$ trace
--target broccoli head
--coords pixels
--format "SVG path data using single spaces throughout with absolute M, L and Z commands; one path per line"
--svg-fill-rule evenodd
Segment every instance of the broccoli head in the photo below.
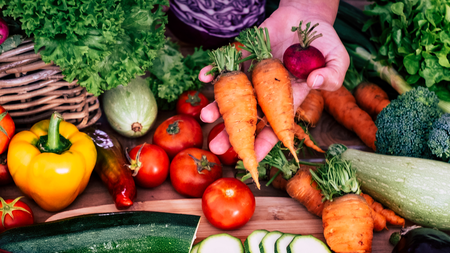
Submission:
M 428 142 L 428 146 L 433 154 L 437 157 L 442 159 L 444 161 L 450 162 L 450 114 L 446 113 L 432 124 L 432 128 L 430 132 Z
M 430 131 L 434 122 L 441 117 L 443 111 L 438 107 L 439 99 L 435 93 L 423 87 L 417 87 L 400 95 L 381 111 L 377 117 L 375 123 L 378 129 L 376 135 L 376 152 L 382 154 L 402 156 L 428 158 L 433 158 L 433 154 L 427 144 Z

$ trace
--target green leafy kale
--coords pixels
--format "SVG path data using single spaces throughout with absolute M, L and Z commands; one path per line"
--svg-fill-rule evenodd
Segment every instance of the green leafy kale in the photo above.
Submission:
M 432 128 L 430 132 L 428 142 L 428 146 L 433 154 L 437 157 L 442 159 L 444 161 L 450 162 L 450 113 L 446 113 L 432 124 Z
M 165 24 L 167 23 L 167 16 L 162 10 L 162 6 L 170 3 L 166 0 L 75 0 L 53 1 L 19 0 L 0 0 L 0 8 L 3 8 L 3 15 L 11 17 L 21 22 L 22 28 L 27 35 L 34 38 L 36 52 L 40 51 L 43 61 L 47 63 L 53 62 L 61 68 L 66 81 L 71 82 L 76 79 L 79 85 L 86 88 L 88 92 L 96 95 L 120 85 L 126 85 L 137 76 L 144 75 L 146 70 L 151 67 L 153 60 L 164 43 Z
M 147 79 L 148 82 L 157 102 L 158 109 L 163 110 L 171 110 L 175 109 L 176 101 L 184 91 L 193 90 L 198 90 L 203 88 L 203 83 L 197 79 L 200 71 L 204 66 L 208 65 L 211 61 L 208 54 L 210 52 L 201 48 L 196 48 L 193 54 L 184 57 L 180 51 L 178 45 L 168 39 L 167 38 L 165 45 L 159 50 L 151 68 L 149 69 L 150 75 Z
M 393 100 L 379 113 L 375 121 L 376 126 L 378 127 L 375 144 L 377 153 L 390 155 L 414 157 L 418 157 L 431 159 L 433 156 L 431 151 L 427 144 L 430 131 L 434 122 L 441 117 L 442 111 L 438 106 L 439 100 L 435 93 L 423 87 L 416 87 L 409 91 L 404 93 Z
M 448 85 L 450 84 L 450 64 L 448 56 L 450 52 L 450 2 L 438 0 L 377 0 L 371 4 L 366 6 L 364 13 L 371 16 L 364 29 L 377 27 L 379 32 L 372 39 L 381 46 L 378 52 L 378 57 L 391 64 L 403 75 L 408 83 L 427 87 L 438 95 L 439 98 L 445 101 L 450 101 L 450 90 Z

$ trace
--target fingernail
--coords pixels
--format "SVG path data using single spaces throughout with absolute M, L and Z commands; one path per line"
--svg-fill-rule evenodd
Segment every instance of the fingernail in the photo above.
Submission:
M 312 89 L 316 89 L 321 87 L 323 85 L 324 79 L 322 75 L 316 75 L 316 76 L 313 83 L 311 87 Z

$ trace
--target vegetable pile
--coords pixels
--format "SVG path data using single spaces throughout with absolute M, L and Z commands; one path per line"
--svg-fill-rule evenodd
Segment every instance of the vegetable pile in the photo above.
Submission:
M 53 62 L 60 67 L 66 81 L 71 82 L 77 80 L 78 84 L 94 95 L 98 95 L 119 85 L 126 85 L 134 78 L 145 74 L 146 70 L 151 67 L 159 50 L 164 44 L 164 35 L 167 18 L 163 10 L 163 5 L 168 5 L 168 1 L 164 0 L 138 1 L 134 0 L 78 1 L 66 1 L 62 2 L 43 1 L 1 0 L 0 6 L 3 10 L 3 14 L 19 20 L 25 33 L 34 39 L 36 52 L 40 52 L 43 61 L 47 63 Z

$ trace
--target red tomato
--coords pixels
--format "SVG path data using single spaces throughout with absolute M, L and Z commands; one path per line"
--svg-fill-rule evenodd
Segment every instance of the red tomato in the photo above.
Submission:
M 0 196 L 0 215 L 1 219 L 0 226 L 0 234 L 6 230 L 11 228 L 24 226 L 28 225 L 32 225 L 34 222 L 34 218 L 33 213 L 30 207 L 25 203 L 19 200 L 22 196 L 15 199 L 8 199 L 4 200 Z
M 15 124 L 8 112 L 1 106 L 0 107 L 0 154 L 4 153 L 8 147 L 9 144 L 12 137 L 15 133 Z
M 220 229 L 227 230 L 232 230 L 237 229 L 245 225 L 250 220 L 254 213 L 256 204 L 254 195 L 248 186 L 236 178 L 221 178 L 210 185 L 205 191 L 202 198 L 202 209 L 208 221 L 214 226 Z
M 203 94 L 198 91 L 193 90 L 191 91 L 187 91 L 181 94 L 177 102 L 176 109 L 177 114 L 182 114 L 189 115 L 193 117 L 198 121 L 201 122 L 200 117 L 200 113 L 203 108 L 210 103 L 209 102 L 209 101 L 204 94 Z
M 217 155 L 220 160 L 223 164 L 228 166 L 232 166 L 236 165 L 236 164 L 239 159 L 238 155 L 233 148 L 234 147 L 230 147 L 226 152 L 221 155 Z M 211 141 L 211 140 L 215 138 L 225 127 L 223 122 L 221 122 L 214 126 L 210 131 L 208 137 L 208 147 Z
M 1 155 L 0 156 L 0 185 L 5 185 L 9 184 L 13 182 L 13 180 L 10 174 L 9 170 L 7 166 L 6 159 L 6 152 Z
M 186 115 L 176 115 L 169 118 L 159 125 L 155 131 L 153 138 L 153 144 L 157 145 L 163 148 L 171 159 L 178 153 L 183 150 L 187 148 L 193 147 L 202 148 L 203 144 L 203 134 L 202 129 L 200 125 L 193 117 Z
M 216 180 L 222 177 L 222 166 L 217 156 L 210 152 L 202 149 L 194 148 L 191 148 L 184 150 L 177 154 L 171 163 L 170 168 L 170 176 L 171 182 L 176 191 L 181 194 L 188 197 L 195 197 L 200 198 L 207 187 Z
M 134 171 L 133 175 L 135 180 L 136 184 L 142 187 L 149 188 L 157 187 L 163 183 L 166 179 L 168 175 L 169 171 L 169 158 L 166 152 L 160 147 L 156 145 L 144 143 L 133 148 L 129 153 L 129 155 L 132 160 L 131 167 Z M 139 158 L 136 156 L 139 155 Z

